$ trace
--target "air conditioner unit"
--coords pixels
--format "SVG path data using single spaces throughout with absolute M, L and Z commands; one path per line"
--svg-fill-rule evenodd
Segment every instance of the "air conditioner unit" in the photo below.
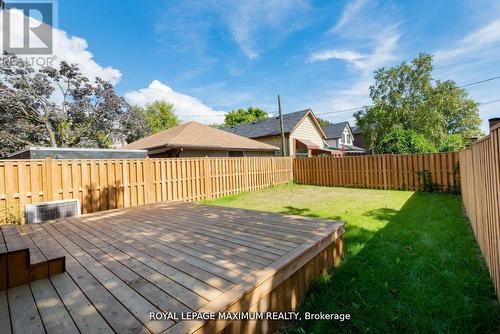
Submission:
M 25 205 L 25 210 L 24 210 L 26 222 L 29 224 L 32 223 L 39 223 L 50 220 L 72 216 L 78 216 L 81 214 L 80 207 L 80 201 L 77 199 L 70 199 L 68 200 L 63 200 L 32 204 Z

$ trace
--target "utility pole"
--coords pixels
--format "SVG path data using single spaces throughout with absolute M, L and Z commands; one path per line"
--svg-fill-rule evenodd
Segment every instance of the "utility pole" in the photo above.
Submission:
M 279 94 L 278 96 L 278 105 L 280 121 L 281 133 L 281 138 L 282 152 L 282 156 L 287 156 L 285 142 L 284 123 L 281 105 L 281 98 Z

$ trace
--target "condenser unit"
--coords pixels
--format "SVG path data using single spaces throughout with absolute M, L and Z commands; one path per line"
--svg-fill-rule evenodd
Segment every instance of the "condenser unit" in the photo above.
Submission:
M 77 199 L 71 199 L 67 200 L 63 200 L 32 204 L 25 205 L 25 210 L 24 210 L 26 222 L 29 223 L 38 223 L 50 220 L 72 216 L 78 216 L 81 214 L 80 207 L 80 201 Z

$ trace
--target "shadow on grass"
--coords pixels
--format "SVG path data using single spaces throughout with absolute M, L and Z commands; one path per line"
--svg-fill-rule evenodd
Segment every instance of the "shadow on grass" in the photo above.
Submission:
M 349 313 L 352 320 L 343 322 L 327 321 L 301 321 L 286 329 L 288 333 L 372 332 L 376 333 L 399 332 L 427 333 L 442 332 L 465 333 L 500 333 L 500 309 L 483 258 L 478 256 L 478 249 L 468 223 L 462 216 L 460 198 L 456 196 L 424 193 L 415 193 L 399 211 L 385 208 L 369 211 L 363 215 L 386 223 L 385 227 L 373 232 L 347 222 L 345 238 L 346 254 L 342 264 L 330 274 L 317 281 L 299 308 L 303 312 Z M 287 213 L 315 216 L 309 209 L 287 207 Z
M 312 211 L 308 208 L 299 208 L 291 206 L 287 206 L 286 205 L 285 210 L 279 211 L 281 213 L 291 215 L 298 215 L 310 217 L 314 217 L 318 218 L 320 217 L 324 219 L 338 220 L 342 220 L 340 216 L 329 216 L 331 217 L 320 216 L 311 212 Z

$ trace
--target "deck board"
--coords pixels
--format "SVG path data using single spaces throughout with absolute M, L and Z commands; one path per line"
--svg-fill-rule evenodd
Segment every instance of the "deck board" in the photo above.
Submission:
M 185 262 L 201 269 L 232 283 L 239 283 L 243 278 L 237 273 L 227 269 L 218 266 L 205 260 L 190 255 L 177 250 L 173 247 L 167 246 L 160 242 L 158 242 L 159 236 L 151 235 L 149 238 L 132 227 L 128 229 L 121 226 L 114 226 L 114 223 L 108 223 L 104 229 L 100 230 L 107 234 L 115 236 L 118 235 L 122 235 L 126 237 L 128 243 L 141 243 L 145 247 L 152 248 L 160 252 L 161 256 L 171 258 L 176 262 Z M 96 224 L 93 225 L 95 228 Z
M 333 234 L 343 233 L 342 223 L 325 220 L 238 209 L 206 206 L 179 202 L 158 204 L 100 212 L 79 217 L 70 217 L 46 223 L 23 226 L 21 230 L 34 250 L 33 256 L 40 259 L 49 258 L 55 254 L 66 256 L 66 272 L 5 291 L 0 291 L 0 329 L 2 333 L 38 332 L 61 333 L 178 333 L 201 331 L 205 323 L 201 321 L 155 321 L 149 319 L 149 312 L 212 311 L 223 311 L 236 305 L 244 305 L 250 310 L 265 309 L 274 295 L 268 294 L 282 281 L 285 291 L 293 285 L 285 279 L 332 243 Z M 233 323 L 232 330 L 257 328 L 256 324 L 244 325 Z M 297 282 L 301 285 L 312 278 L 307 272 L 298 276 Z M 218 322 L 213 329 L 218 331 L 226 326 L 226 322 Z M 263 299 L 258 301 L 250 297 L 254 292 Z M 295 305 L 297 301 L 291 300 L 286 302 Z
M 45 329 L 47 333 L 60 334 L 77 334 L 79 332 L 72 318 L 54 289 L 49 279 L 45 278 L 40 280 L 34 281 L 30 283 L 32 293 Z
M 7 292 L 4 290 L 0 292 L 0 333 L 4 333 L 8 334 L 12 333 L 12 330 L 10 321 L 9 308 L 7 296 Z
M 218 252 L 210 251 L 205 242 L 202 244 L 198 243 L 196 239 L 181 236 L 176 232 L 172 232 L 162 227 L 157 227 L 153 220 L 152 221 L 143 223 L 136 223 L 131 228 L 135 231 L 141 231 L 145 233 L 168 232 L 168 235 L 163 234 L 160 236 L 154 238 L 161 244 L 173 248 L 184 253 L 207 261 L 215 264 L 227 270 L 246 276 L 252 273 L 255 266 L 248 265 L 248 263 L 240 263 L 241 260 L 229 253 L 228 256 L 222 255 Z M 235 261 L 226 261 L 232 259 Z
M 12 328 L 14 334 L 19 333 L 45 333 L 45 330 L 29 286 L 28 283 L 24 285 L 8 289 L 8 299 L 9 303 L 10 317 Z

